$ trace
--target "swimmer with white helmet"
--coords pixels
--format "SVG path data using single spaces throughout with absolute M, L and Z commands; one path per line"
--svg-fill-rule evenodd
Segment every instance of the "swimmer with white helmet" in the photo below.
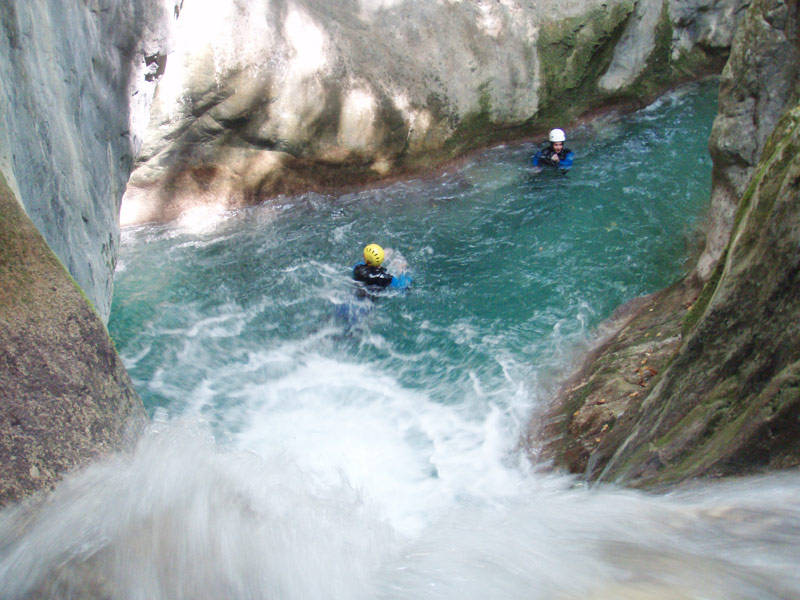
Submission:
M 532 166 L 535 173 L 541 172 L 543 166 L 560 168 L 564 172 L 573 166 L 574 154 L 569 148 L 565 147 L 566 136 L 563 130 L 557 128 L 550 131 L 549 138 L 549 144 L 544 147 L 532 156 Z

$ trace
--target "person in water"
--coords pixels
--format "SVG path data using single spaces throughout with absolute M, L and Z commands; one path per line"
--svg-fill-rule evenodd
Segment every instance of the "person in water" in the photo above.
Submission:
M 353 267 L 353 279 L 358 283 L 355 292 L 356 300 L 336 304 L 334 311 L 334 317 L 344 324 L 346 334 L 362 323 L 371 312 L 377 299 L 382 292 L 388 289 L 404 290 L 411 286 L 411 277 L 405 273 L 407 266 L 404 259 L 399 254 L 395 255 L 389 248 L 386 253 L 392 266 L 401 273 L 397 276 L 388 273 L 386 268 L 382 266 L 385 256 L 384 249 L 375 243 L 366 246 L 363 251 L 364 260 Z
M 363 285 L 360 296 L 374 297 L 376 293 L 389 288 L 402 290 L 408 288 L 411 283 L 411 277 L 405 274 L 394 276 L 387 272 L 386 268 L 382 266 L 385 254 L 383 248 L 377 244 L 371 243 L 363 249 L 364 261 L 355 265 L 352 277 Z
M 565 147 L 566 136 L 563 130 L 557 128 L 550 131 L 549 138 L 549 144 L 532 156 L 532 165 L 535 172 L 540 172 L 544 166 L 560 168 L 563 172 L 569 169 L 573 165 L 574 154 L 569 148 Z

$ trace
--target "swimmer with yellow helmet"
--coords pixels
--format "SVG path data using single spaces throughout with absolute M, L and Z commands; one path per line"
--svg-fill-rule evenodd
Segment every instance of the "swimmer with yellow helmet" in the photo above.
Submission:
M 405 274 L 394 276 L 388 273 L 386 268 L 382 266 L 385 256 L 384 250 L 379 244 L 371 243 L 363 249 L 364 261 L 356 265 L 353 270 L 353 278 L 363 284 L 365 290 L 370 297 L 376 292 L 389 288 L 400 289 L 407 289 L 411 284 L 411 277 Z

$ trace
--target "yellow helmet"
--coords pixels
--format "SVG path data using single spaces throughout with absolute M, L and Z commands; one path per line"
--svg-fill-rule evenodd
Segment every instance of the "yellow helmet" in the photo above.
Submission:
M 380 266 L 384 259 L 384 251 L 382 247 L 374 243 L 367 245 L 364 249 L 364 258 L 366 266 L 376 267 Z

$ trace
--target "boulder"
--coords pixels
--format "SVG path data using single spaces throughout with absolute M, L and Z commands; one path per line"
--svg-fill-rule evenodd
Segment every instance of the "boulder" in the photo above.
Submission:
M 106 453 L 130 447 L 147 422 L 146 414 L 100 317 L 27 216 L 0 174 L 0 360 L 0 506 L 17 501 L 38 491 L 49 489 L 67 473 Z

